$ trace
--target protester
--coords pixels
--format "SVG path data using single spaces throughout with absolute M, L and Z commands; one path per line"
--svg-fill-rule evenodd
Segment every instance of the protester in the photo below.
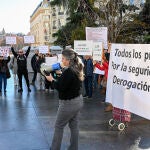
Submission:
M 41 64 L 45 62 L 45 56 L 43 54 L 39 53 L 37 59 L 36 67 L 37 65 L 36 69 L 37 67 L 37 80 L 36 84 L 37 90 L 44 90 L 45 88 L 45 77 L 42 75 L 40 70 Z
M 93 88 L 93 62 L 91 56 L 86 55 L 85 57 L 84 55 L 84 66 L 85 80 L 84 79 L 85 92 L 84 97 L 87 98 L 92 98 Z
M 23 91 L 22 84 L 22 76 L 24 76 L 24 78 L 25 78 L 28 89 L 28 92 L 31 92 L 29 81 L 28 77 L 27 62 L 27 58 L 29 54 L 30 50 L 31 47 L 29 46 L 27 51 L 26 52 L 25 54 L 24 52 L 21 48 L 18 52 L 18 53 L 15 52 L 13 47 L 11 47 L 11 50 L 14 56 L 17 60 L 17 67 L 18 65 L 17 71 L 19 82 L 20 90 L 19 88 L 18 92 L 22 92 Z
M 31 61 L 31 66 L 33 70 L 34 74 L 33 73 L 32 84 L 34 84 L 37 76 L 37 64 L 36 66 L 39 52 L 39 50 L 35 50 L 35 54 L 32 56 Z
M 58 90 L 60 102 L 59 100 L 59 106 L 56 119 L 54 136 L 52 141 L 51 150 L 60 150 L 63 134 L 64 127 L 68 124 L 71 132 L 70 143 L 69 150 L 78 150 L 78 136 L 79 132 L 78 123 L 79 112 L 81 108 L 83 105 L 83 98 L 81 94 L 80 95 L 82 82 L 84 79 L 83 68 L 83 64 L 79 57 L 77 55 L 73 50 L 64 50 L 62 53 L 62 62 L 65 67 L 64 71 L 63 71 L 61 76 L 59 77 L 57 81 L 51 76 L 53 75 L 47 76 L 46 75 L 47 80 L 51 81 L 54 88 Z
M 9 66 L 12 71 L 13 76 L 14 80 L 14 85 L 17 86 L 18 85 L 18 81 L 17 70 L 17 59 L 13 56 L 12 56 L 10 61 L 10 65 Z
M 10 71 L 9 73 L 8 63 L 10 60 L 10 56 L 9 56 L 6 58 L 2 56 L 0 56 L 0 92 L 2 92 L 2 84 L 4 81 L 4 92 L 6 92 L 7 83 L 7 79 L 8 77 L 7 75 L 8 73 L 10 78 Z
M 107 81 L 108 75 L 109 60 L 110 53 L 108 52 L 109 51 L 105 52 L 102 58 L 102 65 L 101 65 L 97 63 L 95 64 L 95 68 L 96 67 L 101 70 L 104 70 L 105 74 L 104 73 L 103 84 L 103 89 L 102 93 L 105 94 L 106 92 Z M 105 112 L 107 112 L 112 111 L 113 107 L 111 104 L 107 104 L 109 105 L 105 108 Z

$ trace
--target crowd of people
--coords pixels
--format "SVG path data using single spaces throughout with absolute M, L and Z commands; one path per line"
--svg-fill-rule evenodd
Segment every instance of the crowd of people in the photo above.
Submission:
M 37 90 L 53 91 L 55 88 L 58 92 L 59 98 L 59 106 L 55 126 L 55 130 L 50 150 L 56 150 L 60 149 L 62 139 L 63 135 L 63 130 L 66 125 L 69 124 L 71 135 L 70 146 L 68 148 L 77 150 L 78 144 L 78 118 L 79 112 L 82 107 L 83 103 L 83 98 L 87 99 L 91 99 L 93 95 L 93 90 L 97 89 L 105 95 L 108 74 L 109 56 L 109 50 L 103 50 L 102 57 L 102 61 L 96 61 L 92 59 L 92 56 L 78 56 L 77 53 L 70 49 L 62 50 L 62 62 L 65 67 L 58 71 L 52 71 L 48 76 L 47 74 L 43 75 L 41 72 L 41 64 L 45 62 L 45 57 L 54 57 L 49 53 L 45 54 L 41 54 L 37 49 L 31 59 L 31 64 L 33 71 L 33 76 L 32 81 L 33 82 L 29 83 L 27 63 L 27 58 L 30 52 L 30 45 L 25 53 L 21 48 L 17 53 L 12 46 L 11 50 L 13 57 L 8 56 L 7 58 L 0 56 L 0 92 L 2 92 L 2 83 L 4 83 L 4 92 L 6 92 L 8 74 L 9 68 L 12 69 L 14 80 L 14 85 L 18 87 L 18 92 L 23 92 L 22 77 L 24 77 L 26 82 L 28 92 L 31 92 L 30 84 L 36 85 Z M 105 71 L 103 75 L 94 73 L 95 68 Z M 113 105 L 109 104 L 104 111 L 111 111 Z M 83 89 L 82 85 L 84 85 L 84 93 L 82 89 Z

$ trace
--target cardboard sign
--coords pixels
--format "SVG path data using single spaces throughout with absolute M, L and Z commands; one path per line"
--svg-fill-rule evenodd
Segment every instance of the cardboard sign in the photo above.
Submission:
M 96 28 L 92 27 L 86 27 L 86 40 L 91 40 L 99 42 L 102 42 L 104 46 L 104 49 L 108 49 L 108 44 L 107 46 L 108 41 L 108 37 L 107 33 L 108 31 L 107 27 L 94 27 Z
M 82 40 L 78 41 L 80 40 L 75 40 L 74 43 L 74 50 L 80 55 L 91 55 L 92 57 L 92 52 L 93 46 L 92 48 L 93 42 L 91 41 Z
M 13 45 L 11 44 L 16 44 L 16 37 L 14 37 L 6 36 L 6 44 Z
M 0 56 L 7 57 L 9 56 L 10 47 L 6 46 L 2 46 L 4 47 L 0 47 Z
M 102 42 L 93 42 L 93 60 L 96 60 L 101 61 L 102 57 Z
M 58 62 L 57 59 L 58 61 L 57 56 L 53 56 L 55 57 L 45 57 L 45 61 L 47 65 L 51 65 L 57 63 Z
M 49 52 L 49 50 L 48 46 L 39 46 L 39 53 L 45 54 Z
M 24 36 L 24 43 L 35 43 L 34 36 Z

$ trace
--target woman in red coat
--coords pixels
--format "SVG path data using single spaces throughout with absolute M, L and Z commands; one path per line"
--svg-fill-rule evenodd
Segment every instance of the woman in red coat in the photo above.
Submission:
M 109 61 L 109 57 L 110 53 L 107 52 L 103 55 L 102 60 L 102 64 L 101 65 L 98 63 L 95 64 L 95 68 L 96 66 L 99 70 L 103 70 L 105 72 L 103 82 L 103 91 L 102 92 L 103 94 L 106 93 L 106 88 L 108 75 Z M 110 103 L 105 109 L 106 112 L 111 111 L 112 111 L 113 107 Z

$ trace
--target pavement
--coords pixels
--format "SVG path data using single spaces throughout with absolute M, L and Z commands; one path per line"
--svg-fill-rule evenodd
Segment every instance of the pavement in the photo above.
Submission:
M 24 84 L 23 90 L 25 91 L 21 94 L 17 92 L 18 88 L 13 84 L 13 80 L 12 78 L 8 80 L 7 91 L 5 95 L 3 92 L 0 95 L 0 150 L 49 150 L 54 130 L 54 126 L 58 104 L 58 98 L 57 91 L 51 92 L 37 91 L 35 86 L 31 85 L 32 92 L 28 94 L 26 85 Z M 110 127 L 108 122 L 112 117 L 112 112 L 104 112 L 105 104 L 101 102 L 104 100 L 105 96 L 100 94 L 100 89 L 96 89 L 93 93 L 93 99 L 84 99 L 84 105 L 81 111 L 80 116 L 80 121 L 79 128 L 80 126 L 79 141 L 79 150 L 139 150 L 150 149 L 150 121 L 134 114 L 132 114 L 131 122 L 129 123 L 127 128 L 123 131 L 118 131 L 117 126 Z M 67 150 L 69 143 L 69 139 L 70 133 L 68 127 L 65 127 L 61 150 Z

